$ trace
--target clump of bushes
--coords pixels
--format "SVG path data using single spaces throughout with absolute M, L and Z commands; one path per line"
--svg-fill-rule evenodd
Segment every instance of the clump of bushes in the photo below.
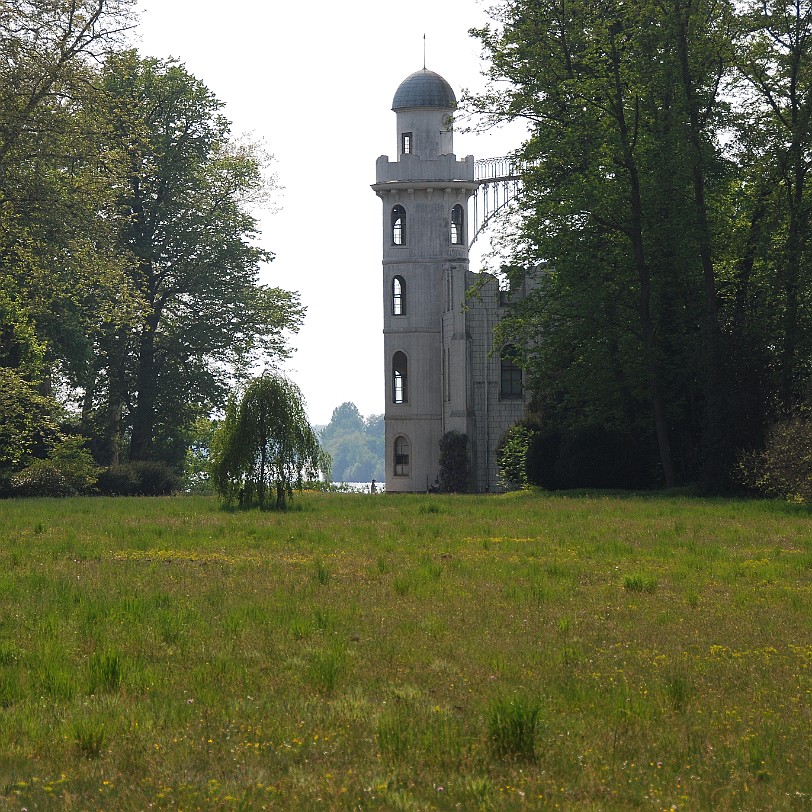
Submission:
M 650 444 L 643 438 L 594 424 L 563 429 L 549 428 L 538 431 L 533 436 L 527 449 L 527 475 L 530 483 L 550 490 L 580 488 L 644 489 L 651 481 L 653 464 Z
M 179 489 L 180 480 L 176 472 L 164 462 L 146 461 L 134 461 L 110 467 L 102 471 L 99 476 L 99 489 L 102 494 L 112 496 L 159 496 L 170 495 Z
M 764 450 L 747 452 L 740 458 L 737 472 L 739 481 L 762 495 L 812 503 L 812 416 L 807 413 L 793 416 L 775 423 L 769 431 Z
M 503 485 L 509 489 L 515 489 L 526 488 L 529 483 L 527 471 L 527 462 L 528 450 L 535 432 L 528 424 L 518 423 L 505 432 L 498 445 L 496 451 L 498 464 Z
M 90 451 L 85 446 L 85 438 L 78 436 L 67 436 L 58 441 L 53 447 L 46 459 L 35 459 L 26 467 L 11 477 L 11 487 L 13 495 L 23 497 L 63 497 L 94 492 L 98 477 L 98 468 L 93 461 Z
M 77 491 L 70 485 L 67 478 L 57 466 L 50 460 L 36 459 L 26 468 L 12 476 L 11 481 L 12 489 L 15 496 L 26 497 L 64 497 L 76 495 Z
M 438 480 L 439 487 L 442 492 L 463 493 L 470 490 L 471 478 L 470 460 L 468 450 L 468 438 L 466 434 L 455 431 L 449 431 L 444 434 L 440 441 L 439 475 Z
M 651 480 L 651 472 L 654 465 L 651 444 L 645 439 L 597 425 L 586 425 L 568 428 L 546 427 L 531 419 L 513 425 L 503 436 L 497 448 L 497 458 L 503 483 L 507 488 L 523 488 L 532 485 L 549 490 L 584 488 L 604 488 L 637 489 L 644 488 Z

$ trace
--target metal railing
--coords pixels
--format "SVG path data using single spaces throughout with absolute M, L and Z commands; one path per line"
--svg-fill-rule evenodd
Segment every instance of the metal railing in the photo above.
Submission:
M 497 157 L 476 160 L 474 170 L 478 187 L 474 197 L 473 235 L 469 244 L 469 250 L 479 235 L 487 226 L 491 220 L 517 196 L 521 186 L 521 174 L 524 167 L 522 163 L 510 157 Z

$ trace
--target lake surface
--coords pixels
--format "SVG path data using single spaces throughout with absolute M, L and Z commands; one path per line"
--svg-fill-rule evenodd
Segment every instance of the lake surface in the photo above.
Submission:
M 370 492 L 371 482 L 336 482 L 334 484 L 340 487 L 344 487 L 355 492 L 368 493 Z M 376 491 L 379 493 L 385 491 L 385 483 L 376 480 Z

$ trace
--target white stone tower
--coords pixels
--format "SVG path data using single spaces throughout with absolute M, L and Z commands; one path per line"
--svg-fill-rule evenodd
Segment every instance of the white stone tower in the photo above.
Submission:
M 454 155 L 451 117 L 456 107 L 456 97 L 446 79 L 425 68 L 410 75 L 398 87 L 391 106 L 397 117 L 397 160 L 390 162 L 387 155 L 378 158 L 375 189 L 383 203 L 383 261 L 384 339 L 386 376 L 386 486 L 388 491 L 425 491 L 438 476 L 439 443 L 444 430 L 443 409 L 444 365 L 449 363 L 442 349 L 442 320 L 449 303 L 448 276 L 456 272 L 462 282 L 468 269 L 467 227 L 467 200 L 476 190 L 473 155 L 459 162 Z
M 433 485 L 439 474 L 439 442 L 445 432 L 452 430 L 468 435 L 474 489 L 484 491 L 498 486 L 494 449 L 502 431 L 524 415 L 521 371 L 516 389 L 516 368 L 492 349 L 492 334 L 502 308 L 498 284 L 493 277 L 469 272 L 469 243 L 468 200 L 478 190 L 473 155 L 459 162 L 453 152 L 452 118 L 457 98 L 447 80 L 425 68 L 408 76 L 398 87 L 391 108 L 396 114 L 397 160 L 391 162 L 386 154 L 377 159 L 375 191 L 382 201 L 384 343 L 386 386 L 385 415 L 387 492 L 425 491 Z M 466 291 L 478 281 L 479 297 L 466 303 Z M 504 388 L 506 367 L 514 377 Z

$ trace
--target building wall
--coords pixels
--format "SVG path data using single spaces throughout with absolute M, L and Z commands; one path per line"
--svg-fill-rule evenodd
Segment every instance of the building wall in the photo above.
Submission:
M 444 371 L 450 378 L 444 389 L 444 431 L 455 430 L 468 434 L 471 450 L 474 491 L 485 492 L 501 490 L 496 454 L 498 443 L 505 431 L 524 417 L 528 395 L 524 389 L 522 399 L 504 399 L 501 394 L 501 348 L 494 344 L 493 329 L 507 310 L 501 303 L 498 281 L 489 274 L 473 273 L 450 265 L 447 270 L 447 285 L 454 295 L 443 317 L 442 345 L 445 359 Z

